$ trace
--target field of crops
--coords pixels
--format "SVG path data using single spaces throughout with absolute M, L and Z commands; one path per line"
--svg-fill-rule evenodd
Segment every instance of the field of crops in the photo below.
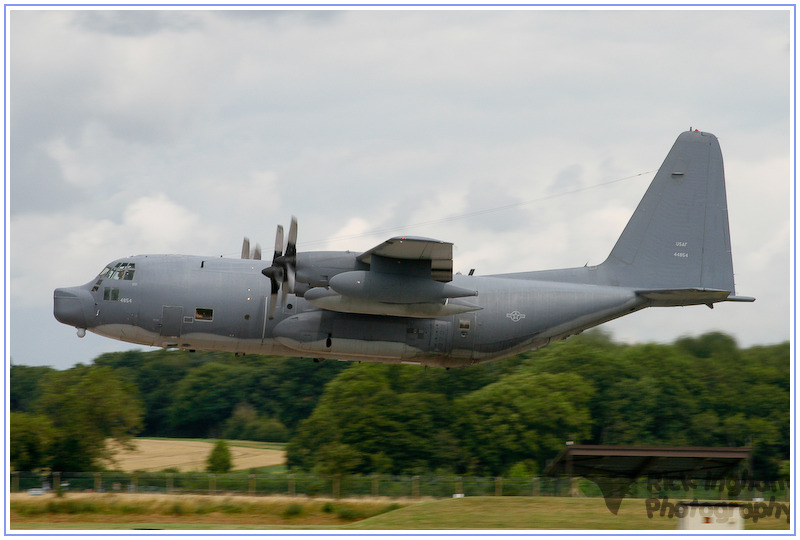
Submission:
M 127 472 L 140 471 L 154 472 L 166 469 L 177 469 L 183 472 L 205 471 L 207 459 L 214 445 L 214 441 L 187 439 L 148 439 L 138 438 L 134 440 L 135 450 L 117 449 L 114 462 L 109 464 L 110 468 Z M 261 443 L 249 441 L 228 441 L 234 470 L 244 470 L 281 465 L 285 462 L 285 454 L 280 443 Z

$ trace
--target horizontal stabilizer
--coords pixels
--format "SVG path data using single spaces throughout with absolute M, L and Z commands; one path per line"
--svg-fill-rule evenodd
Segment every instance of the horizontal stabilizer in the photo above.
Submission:
M 725 301 L 732 302 L 753 302 L 756 300 L 754 297 L 744 296 L 729 296 L 729 297 L 725 299 Z
M 639 296 L 653 300 L 664 301 L 679 299 L 696 300 L 700 303 L 704 303 L 707 301 L 722 301 L 730 295 L 731 291 L 713 289 L 691 288 L 683 289 L 661 289 L 645 291 L 636 291 Z
M 740 296 L 731 296 L 731 291 L 705 288 L 679 288 L 677 289 L 664 289 L 642 290 L 636 291 L 638 296 L 651 300 L 657 306 L 673 306 L 707 304 L 712 304 L 718 302 L 730 301 L 737 302 L 753 302 L 756 298 Z

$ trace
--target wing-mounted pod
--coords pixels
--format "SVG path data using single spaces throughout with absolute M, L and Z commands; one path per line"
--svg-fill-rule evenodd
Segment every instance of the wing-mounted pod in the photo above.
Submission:
M 314 288 L 306 292 L 304 296 L 307 301 L 323 309 L 352 313 L 430 318 L 456 314 L 482 309 L 476 305 L 460 299 L 479 294 L 476 290 L 463 288 L 452 284 L 452 244 L 431 239 L 414 237 L 395 237 L 355 258 L 359 262 L 369 266 L 369 270 L 355 270 L 339 273 L 329 279 L 329 288 Z

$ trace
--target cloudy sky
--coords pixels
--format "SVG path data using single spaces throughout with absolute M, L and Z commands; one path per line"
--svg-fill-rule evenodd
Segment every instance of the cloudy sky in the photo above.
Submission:
M 104 352 L 133 348 L 89 333 L 83 340 L 52 317 L 52 289 L 87 283 L 112 259 L 145 252 L 238 256 L 243 235 L 271 247 L 276 224 L 299 217 L 300 249 L 368 249 L 392 235 L 408 233 L 455 242 L 455 270 L 484 274 L 598 264 L 604 260 L 677 135 L 693 126 L 719 136 L 725 161 L 737 294 L 757 297 L 757 303 L 647 310 L 605 325 L 615 339 L 628 342 L 664 342 L 717 329 L 732 334 L 743 347 L 790 339 L 791 191 L 791 16 L 787 9 L 499 10 L 69 10 L 13 9 L 7 19 L 10 36 L 8 71 L 10 138 L 7 188 L 10 354 L 14 364 L 68 367 Z

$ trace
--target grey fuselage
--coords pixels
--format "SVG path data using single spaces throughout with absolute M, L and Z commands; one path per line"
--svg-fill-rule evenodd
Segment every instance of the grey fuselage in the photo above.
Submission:
M 481 309 L 453 315 L 433 318 L 386 316 L 336 312 L 318 308 L 293 293 L 277 307 L 273 320 L 268 317 L 270 282 L 260 273 L 270 262 L 245 259 L 173 255 L 141 255 L 113 261 L 108 268 L 134 265 L 128 275 L 104 275 L 85 285 L 56 291 L 56 316 L 63 322 L 110 338 L 145 345 L 169 348 L 213 350 L 229 352 L 417 364 L 450 367 L 477 364 L 535 348 L 653 304 L 629 288 L 610 286 L 597 279 L 598 266 L 561 271 L 489 276 L 454 275 L 452 284 L 479 291 L 469 302 Z M 333 275 L 361 267 L 353 253 L 321 252 L 304 254 L 317 260 L 314 264 L 303 264 L 303 253 L 297 266 L 317 268 L 315 277 L 302 276 L 316 286 L 324 286 Z M 579 282 L 589 280 L 601 282 L 589 285 Z M 574 282 L 553 280 L 559 276 Z

